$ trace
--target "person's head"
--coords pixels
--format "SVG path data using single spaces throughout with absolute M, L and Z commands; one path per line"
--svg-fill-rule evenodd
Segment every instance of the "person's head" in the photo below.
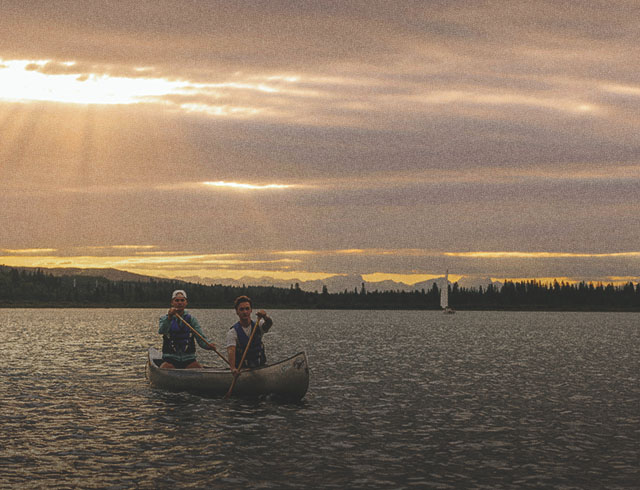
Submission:
M 175 290 L 172 294 L 171 302 L 171 306 L 180 310 L 184 310 L 187 305 L 187 293 L 183 290 Z
M 249 319 L 250 321 L 250 317 L 252 310 L 252 303 L 250 298 L 246 296 L 240 296 L 234 300 L 234 306 L 237 314 L 241 320 L 245 320 Z

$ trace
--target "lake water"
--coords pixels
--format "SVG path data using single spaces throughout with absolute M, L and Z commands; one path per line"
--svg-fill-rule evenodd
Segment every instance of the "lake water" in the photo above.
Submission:
M 133 309 L 4 309 L 0 311 L 0 487 L 5 488 L 263 488 L 407 489 L 419 488 L 638 488 L 640 436 L 640 314 L 628 313 L 459 312 L 455 315 L 409 311 L 269 311 L 276 324 L 265 338 L 269 359 L 277 360 L 305 349 L 312 374 L 306 399 L 296 404 L 280 404 L 270 400 L 252 401 L 214 399 L 183 393 L 171 393 L 150 389 L 143 370 L 148 346 L 161 346 L 156 319 L 167 310 Z M 220 344 L 235 318 L 233 311 L 193 309 L 208 336 Z M 211 365 L 222 365 L 215 353 L 199 350 L 199 360 Z

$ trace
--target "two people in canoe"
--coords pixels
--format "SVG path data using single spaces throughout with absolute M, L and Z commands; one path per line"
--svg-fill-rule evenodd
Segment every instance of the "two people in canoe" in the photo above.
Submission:
M 163 362 L 161 368 L 169 369 L 198 368 L 202 367 L 196 360 L 195 341 L 204 349 L 217 351 L 216 345 L 208 340 L 204 335 L 197 319 L 192 315 L 185 311 L 187 304 L 187 293 L 183 290 L 177 290 L 172 293 L 171 307 L 166 314 L 160 317 L 158 332 L 163 335 Z M 235 374 L 242 368 L 251 368 L 266 364 L 266 356 L 262 336 L 273 326 L 273 321 L 263 309 L 257 312 L 258 322 L 251 321 L 252 305 L 251 299 L 246 296 L 241 296 L 235 299 L 234 305 L 239 321 L 231 327 L 226 336 L 226 344 L 230 369 Z M 248 350 L 247 349 L 252 332 L 257 328 Z M 244 361 L 241 367 L 240 362 L 244 356 Z

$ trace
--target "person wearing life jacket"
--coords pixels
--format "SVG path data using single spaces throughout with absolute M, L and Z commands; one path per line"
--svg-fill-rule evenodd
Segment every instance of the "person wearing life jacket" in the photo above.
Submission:
M 216 345 L 206 340 L 198 321 L 194 316 L 184 311 L 187 305 L 187 293 L 183 290 L 177 290 L 172 293 L 171 306 L 167 313 L 160 318 L 158 332 L 163 335 L 163 362 L 160 367 L 166 369 L 203 368 L 196 360 L 196 340 L 202 348 L 208 350 L 216 350 Z M 198 332 L 197 335 L 185 322 Z M 184 321 L 179 319 L 178 314 Z
M 273 324 L 272 320 L 263 309 L 257 312 L 258 322 L 251 321 L 252 306 L 252 302 L 250 298 L 246 296 L 239 296 L 234 302 L 235 311 L 238 316 L 239 321 L 230 328 L 226 337 L 226 344 L 229 362 L 231 371 L 235 374 L 242 368 L 251 368 L 260 366 L 266 364 L 266 354 L 262 340 L 262 336 L 270 329 Z M 247 345 L 253 329 L 257 328 L 252 340 L 251 345 Z M 246 349 L 247 353 L 242 367 L 239 365 Z M 257 325 L 260 321 L 260 319 L 264 320 L 261 324 Z

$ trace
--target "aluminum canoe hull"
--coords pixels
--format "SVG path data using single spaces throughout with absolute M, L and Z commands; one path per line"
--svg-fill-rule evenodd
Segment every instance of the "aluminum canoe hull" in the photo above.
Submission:
M 301 400 L 306 394 L 309 383 L 309 369 L 306 355 L 303 351 L 291 357 L 279 362 L 242 372 L 237 381 L 232 392 L 234 397 L 255 398 L 271 395 L 275 397 L 292 401 Z M 162 358 L 162 353 L 155 348 L 149 347 L 146 368 L 146 375 L 152 387 L 172 391 L 185 391 L 202 394 L 209 396 L 225 396 L 232 382 L 233 377 L 229 369 L 205 367 L 201 369 L 160 369 L 157 362 Z

